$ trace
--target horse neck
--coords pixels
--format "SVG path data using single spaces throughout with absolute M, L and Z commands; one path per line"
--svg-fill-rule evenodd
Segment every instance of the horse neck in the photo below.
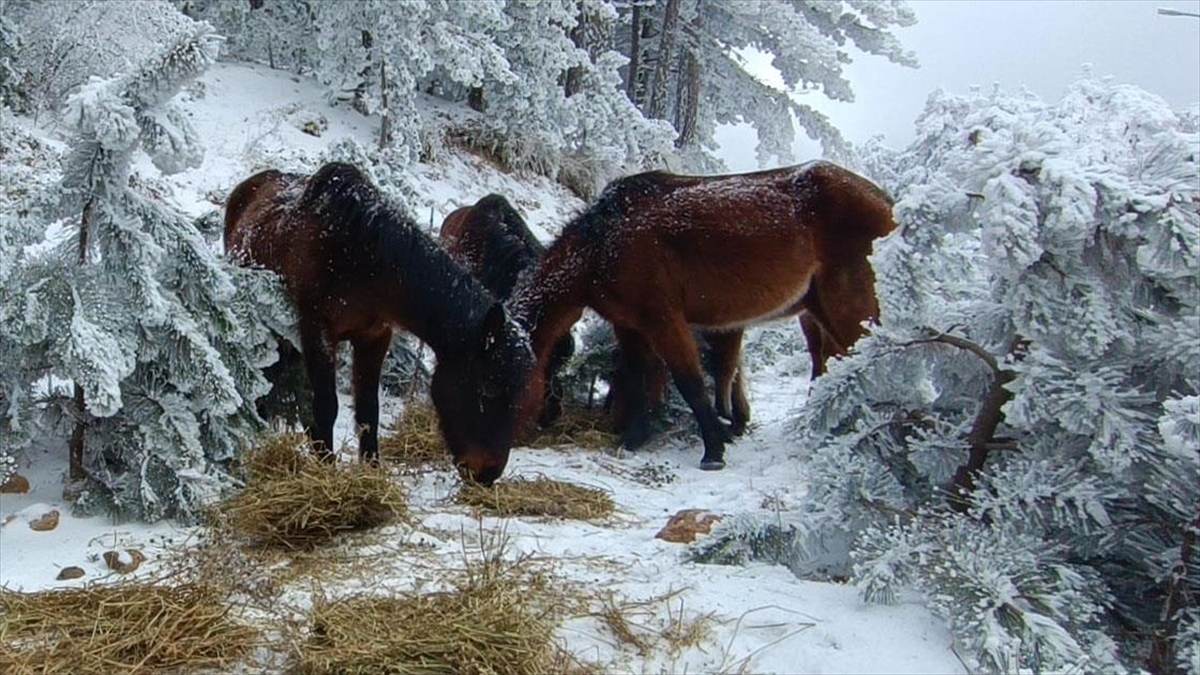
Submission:
M 495 301 L 483 286 L 458 265 L 441 247 L 414 227 L 397 228 L 392 241 L 381 247 L 381 269 L 390 270 L 395 276 L 397 322 L 424 342 L 440 357 L 463 343 L 464 331 L 481 325 L 488 310 Z
M 565 335 L 579 318 L 587 304 L 587 292 L 593 272 L 592 268 L 595 257 L 587 250 L 586 240 L 580 233 L 567 230 L 550 247 L 532 273 L 524 276 L 514 290 L 508 306 L 514 317 L 529 332 L 533 350 L 539 364 L 545 364 L 554 344 Z

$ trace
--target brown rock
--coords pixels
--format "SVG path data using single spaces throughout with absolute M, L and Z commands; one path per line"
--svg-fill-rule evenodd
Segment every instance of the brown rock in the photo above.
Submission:
M 49 531 L 55 529 L 59 522 L 60 514 L 56 509 L 51 511 L 30 522 L 29 527 L 35 531 Z
M 30 483 L 26 478 L 18 474 L 13 474 L 6 482 L 0 485 L 0 494 L 27 494 L 30 490 Z
M 77 566 L 69 566 L 60 570 L 56 580 L 71 580 L 80 578 L 85 576 L 85 571 L 81 568 Z
M 669 517 L 667 524 L 654 536 L 665 541 L 675 543 L 692 543 L 699 534 L 709 534 L 713 526 L 721 520 L 720 516 L 701 509 L 684 509 Z
M 146 559 L 145 555 L 139 550 L 135 549 L 126 549 L 125 552 L 128 557 L 128 561 L 122 560 L 119 551 L 113 550 L 107 551 L 103 554 L 103 558 L 108 567 L 114 571 L 121 574 L 127 574 L 136 571 Z

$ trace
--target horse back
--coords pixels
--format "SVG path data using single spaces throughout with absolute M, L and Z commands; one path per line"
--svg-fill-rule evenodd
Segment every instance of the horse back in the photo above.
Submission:
M 280 217 L 281 205 L 285 192 L 297 185 L 301 177 L 274 170 L 266 170 L 254 175 L 238 184 L 231 192 L 226 203 L 224 241 L 226 252 L 243 264 L 253 264 L 273 268 L 269 263 L 273 257 L 265 249 L 272 242 L 265 241 L 268 225 Z
M 693 325 L 714 329 L 732 329 L 797 312 L 816 273 L 866 258 L 874 239 L 892 230 L 891 203 L 884 192 L 862 177 L 824 161 L 797 166 L 730 176 L 685 176 L 654 172 L 627 177 L 610 184 L 595 204 L 568 227 L 574 237 L 587 242 L 597 261 L 594 276 L 602 281 L 590 292 L 590 304 L 612 321 L 632 326 L 648 322 L 671 307 Z M 646 293 L 645 288 L 656 288 L 658 298 Z

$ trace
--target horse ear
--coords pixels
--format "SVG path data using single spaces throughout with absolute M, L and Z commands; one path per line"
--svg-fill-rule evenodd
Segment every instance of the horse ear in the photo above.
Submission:
M 488 311 L 484 319 L 481 332 L 483 351 L 488 351 L 503 338 L 505 326 L 507 322 L 507 317 L 502 304 L 497 302 Z

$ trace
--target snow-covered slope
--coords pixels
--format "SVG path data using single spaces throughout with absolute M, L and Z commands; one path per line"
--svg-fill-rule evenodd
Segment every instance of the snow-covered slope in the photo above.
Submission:
M 807 395 L 807 354 L 800 353 L 750 375 L 750 396 L 755 419 L 748 434 L 729 448 L 729 468 L 720 472 L 700 472 L 698 436 L 659 439 L 637 455 L 619 457 L 600 451 L 571 448 L 514 450 L 506 476 L 544 476 L 605 489 L 617 504 L 618 514 L 602 523 L 516 519 L 477 518 L 451 500 L 457 479 L 448 470 L 396 477 L 408 488 L 417 525 L 384 529 L 383 538 L 399 542 L 421 541 L 426 553 L 452 567 L 489 532 L 503 532 L 510 554 L 531 553 L 553 562 L 555 573 L 602 594 L 639 602 L 677 591 L 670 600 L 651 604 L 641 620 L 648 631 L 677 620 L 708 616 L 709 639 L 675 653 L 655 649 L 642 654 L 618 643 L 596 618 L 575 618 L 562 627 L 561 637 L 575 654 L 612 672 L 941 673 L 962 671 L 944 626 L 916 602 L 884 607 L 862 604 L 852 586 L 800 581 L 784 568 L 756 562 L 743 567 L 696 564 L 682 560 L 683 547 L 653 537 L 670 515 L 683 508 L 772 517 L 802 506 L 807 487 L 797 459 L 805 450 L 787 441 L 782 426 Z M 208 152 L 202 167 L 164 178 L 145 160 L 136 169 L 183 209 L 196 216 L 217 209 L 225 193 L 241 179 L 266 166 L 305 171 L 313 169 L 327 147 L 348 137 L 370 146 L 377 121 L 325 103 L 319 87 L 276 70 L 219 63 L 192 89 L 184 103 Z M 141 548 L 153 559 L 192 533 L 166 522 L 154 526 L 73 518 L 61 499 L 62 451 L 38 451 L 20 471 L 33 483 L 29 495 L 0 495 L 0 521 L 16 515 L 0 529 L 0 585 L 26 590 L 85 583 L 105 574 L 98 553 L 113 548 Z M 546 179 L 505 175 L 482 157 L 449 150 L 438 164 L 408 167 L 418 203 L 409 205 L 417 222 L 438 224 L 448 212 L 493 191 L 506 195 L 524 213 L 535 232 L 549 239 L 582 203 Z M 420 577 L 410 557 L 398 552 L 375 560 L 371 582 L 403 589 Z M 60 526 L 48 532 L 33 532 L 25 523 L 53 508 L 61 512 Z M 351 441 L 352 411 L 344 398 L 337 436 Z M 82 566 L 88 575 L 79 581 L 55 582 L 59 567 Z M 344 588 L 362 587 L 368 580 L 345 579 Z M 396 414 L 397 401 L 389 401 L 384 414 Z M 319 137 L 303 131 L 322 127 Z

